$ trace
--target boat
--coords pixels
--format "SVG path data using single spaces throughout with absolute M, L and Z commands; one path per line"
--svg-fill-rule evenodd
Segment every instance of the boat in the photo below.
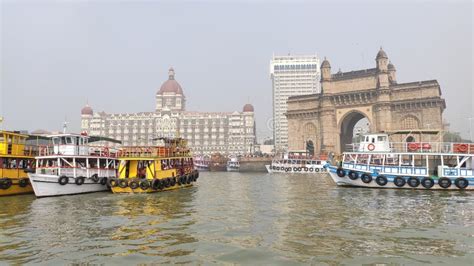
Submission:
M 326 163 L 324 155 L 319 158 L 312 156 L 306 151 L 288 151 L 288 152 L 272 160 L 271 164 L 266 165 L 267 173 L 283 173 L 312 174 L 326 173 L 324 166 Z
M 215 153 L 211 155 L 211 160 L 209 169 L 213 172 L 225 172 L 227 169 L 227 162 L 228 158 L 222 154 L 218 153 Z
M 227 162 L 226 168 L 228 172 L 239 172 L 240 166 L 240 164 L 238 158 L 235 156 L 231 156 Z
M 195 156 L 197 157 L 193 157 L 194 167 L 195 170 L 202 171 L 209 171 L 211 162 L 209 157 L 205 156 Z
M 105 191 L 110 189 L 107 187 L 108 179 L 115 177 L 116 173 L 117 159 L 116 160 L 117 149 L 103 145 L 92 146 L 90 143 L 99 141 L 119 143 L 121 142 L 109 138 L 88 136 L 87 134 L 62 133 L 44 137 L 51 141 L 51 144 L 39 146 L 39 154 L 35 157 L 36 161 L 36 169 L 34 173 L 29 173 L 28 176 L 33 188 L 34 192 L 37 197 L 43 197 L 69 195 Z
M 113 193 L 149 193 L 170 190 L 192 186 L 199 176 L 199 172 L 195 170 L 192 155 L 185 140 L 181 138 L 158 138 L 159 144 L 155 146 L 138 146 L 122 147 L 118 155 L 119 164 L 118 171 L 118 177 L 108 181 Z
M 325 165 L 331 177 L 337 185 L 376 188 L 411 189 L 450 190 L 474 190 L 474 143 L 417 142 L 402 142 L 394 143 L 390 142 L 388 134 L 366 134 L 360 143 L 351 144 L 348 150 L 342 154 L 342 160 L 338 163 Z
M 30 170 L 34 168 L 34 153 L 35 151 L 33 147 L 28 147 L 26 143 L 28 135 L 22 134 L 18 132 L 6 131 L 0 130 L 0 196 L 5 196 L 12 195 L 33 193 L 33 190 L 29 181 L 27 173 Z

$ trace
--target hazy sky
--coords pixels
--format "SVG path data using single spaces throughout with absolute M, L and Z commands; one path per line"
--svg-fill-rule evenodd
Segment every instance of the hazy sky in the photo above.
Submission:
M 461 132 L 464 137 L 469 137 L 469 117 L 474 116 L 473 69 L 473 4 L 469 1 L 435 2 L 431 1 L 361 2 L 321 2 L 227 1 L 223 2 L 199 1 L 43 1 L 1 0 L 1 64 L 0 115 L 5 117 L 4 128 L 33 130 L 37 129 L 60 130 L 66 116 L 70 124 L 70 131 L 78 131 L 80 127 L 80 110 L 88 100 L 94 111 L 119 112 L 153 111 L 155 106 L 155 94 L 167 77 L 168 67 L 173 66 L 187 98 L 187 109 L 193 111 L 239 111 L 249 100 L 255 107 L 259 138 L 272 135 L 266 124 L 272 113 L 271 81 L 269 75 L 269 62 L 273 54 L 296 54 L 315 53 L 330 60 L 333 71 L 347 71 L 374 67 L 377 50 L 382 46 L 397 69 L 398 83 L 435 79 L 440 83 L 447 106 L 444 117 L 451 125 L 452 130 Z

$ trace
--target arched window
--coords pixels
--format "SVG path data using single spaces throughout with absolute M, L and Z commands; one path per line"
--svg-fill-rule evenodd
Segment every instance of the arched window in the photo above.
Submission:
M 409 130 L 414 129 L 419 129 L 420 125 L 419 120 L 415 117 L 410 115 L 405 117 L 401 120 L 400 126 L 401 124 L 401 129 L 405 129 Z

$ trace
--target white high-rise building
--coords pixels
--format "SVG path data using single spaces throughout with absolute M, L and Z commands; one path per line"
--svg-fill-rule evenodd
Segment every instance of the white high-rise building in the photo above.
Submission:
M 270 71 L 273 89 L 273 135 L 275 143 L 275 151 L 287 150 L 288 146 L 288 123 L 285 114 L 287 110 L 287 101 L 288 97 L 293 96 L 309 94 L 320 93 L 320 61 L 317 55 L 297 55 L 273 56 L 270 65 Z

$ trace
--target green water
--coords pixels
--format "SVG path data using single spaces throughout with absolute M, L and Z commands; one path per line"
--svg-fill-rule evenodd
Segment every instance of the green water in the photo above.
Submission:
M 300 264 L 365 264 L 388 263 L 411 264 L 472 264 L 474 260 L 474 192 L 393 190 L 336 187 L 327 177 L 304 175 L 282 175 L 227 173 L 202 173 L 195 187 L 175 191 L 142 195 L 115 195 L 108 193 L 100 193 L 61 197 L 36 199 L 33 195 L 0 198 L 0 264 L 49 264 L 96 263 L 128 265 L 181 263 L 202 264 L 251 264 L 255 265 Z

